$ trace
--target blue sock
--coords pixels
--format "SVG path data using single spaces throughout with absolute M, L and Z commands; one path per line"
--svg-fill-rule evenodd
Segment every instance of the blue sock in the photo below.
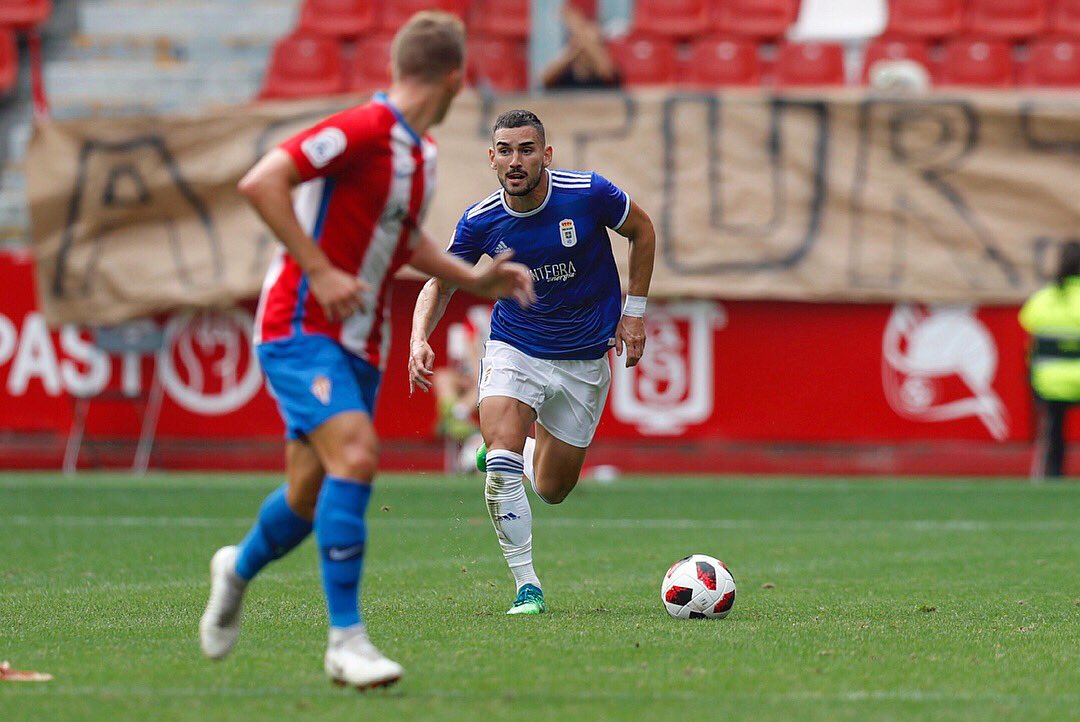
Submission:
M 349 627 L 360 623 L 359 590 L 366 535 L 365 514 L 372 488 L 370 483 L 337 478 L 327 475 L 316 506 L 315 531 L 319 547 L 323 584 L 332 627 Z
M 249 581 L 264 567 L 270 562 L 281 557 L 293 549 L 308 536 L 312 529 L 312 523 L 297 515 L 286 503 L 286 485 L 282 485 L 268 496 L 261 507 L 256 523 L 240 545 L 236 568 L 237 575 Z

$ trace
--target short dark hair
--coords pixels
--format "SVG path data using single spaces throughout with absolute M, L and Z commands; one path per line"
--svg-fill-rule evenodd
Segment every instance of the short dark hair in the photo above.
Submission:
M 392 40 L 391 55 L 395 75 L 400 78 L 415 78 L 429 82 L 437 81 L 446 73 L 463 67 L 465 55 L 465 30 L 463 22 L 453 14 L 439 11 L 421 11 L 412 16 L 399 30 Z
M 532 127 L 537 131 L 542 145 L 546 145 L 546 136 L 544 127 L 541 121 L 533 112 L 522 109 L 515 109 L 503 113 L 497 117 L 492 130 L 493 134 L 500 129 L 505 129 L 523 127 L 527 126 Z
M 1067 278 L 1075 276 L 1080 276 L 1080 241 L 1074 239 L 1070 239 L 1062 244 L 1060 252 L 1059 265 L 1056 278 L 1058 285 L 1062 285 Z

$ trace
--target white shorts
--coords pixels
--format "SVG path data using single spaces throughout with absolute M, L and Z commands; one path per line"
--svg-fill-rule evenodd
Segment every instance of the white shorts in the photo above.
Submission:
M 611 374 L 607 358 L 588 360 L 551 360 L 534 358 L 503 342 L 488 341 L 479 372 L 478 402 L 490 396 L 510 397 L 528 405 L 536 411 L 538 423 L 559 440 L 579 448 L 585 448 L 590 445 L 600 419 L 610 386 Z

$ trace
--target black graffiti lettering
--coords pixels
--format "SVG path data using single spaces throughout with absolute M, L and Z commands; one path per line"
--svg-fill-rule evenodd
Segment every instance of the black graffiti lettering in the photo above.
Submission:
M 961 192 L 947 180 L 978 147 L 980 126 L 978 114 L 969 102 L 958 100 L 911 100 L 869 99 L 860 104 L 857 153 L 851 197 L 851 228 L 849 240 L 849 283 L 856 288 L 901 288 L 908 270 L 908 250 L 916 238 L 931 241 L 944 249 L 961 278 L 970 288 L 1019 287 L 1022 279 L 1014 263 L 1002 252 L 990 230 L 979 219 Z M 870 208 L 886 209 L 885 213 L 872 213 Z
M 219 239 L 207 206 L 191 189 L 163 138 L 156 135 L 146 135 L 123 141 L 85 140 L 80 149 L 76 182 L 70 201 L 50 291 L 55 298 L 69 297 L 74 287 L 81 296 L 91 292 L 103 259 L 110 251 L 110 239 L 132 227 L 140 227 L 148 247 L 160 242 L 167 244 L 179 281 L 190 288 L 218 283 L 224 274 L 224 263 Z M 196 236 L 181 238 L 178 224 L 179 216 L 190 216 L 197 218 L 202 232 Z
M 663 119 L 664 153 L 664 200 L 661 212 L 661 256 L 670 268 L 684 274 L 717 274 L 789 269 L 801 263 L 818 238 L 827 194 L 826 177 L 829 136 L 829 107 L 822 101 L 775 98 L 763 110 L 760 146 L 746 147 L 747 127 L 725 133 L 725 100 L 711 95 L 675 95 L 665 101 Z M 784 131 L 786 123 L 800 123 L 809 127 L 810 143 L 787 143 Z M 708 218 L 696 218 L 689 209 L 705 193 L 708 199 Z M 695 163 L 694 154 L 705 154 L 704 178 L 687 177 L 687 170 L 703 164 Z M 691 257 L 680 255 L 680 238 L 691 246 L 705 249 Z M 701 244 L 700 233 L 709 233 L 709 243 Z M 806 171 L 798 173 L 787 172 L 792 166 Z M 740 202 L 751 194 L 755 203 Z M 760 197 L 769 199 L 763 212 Z

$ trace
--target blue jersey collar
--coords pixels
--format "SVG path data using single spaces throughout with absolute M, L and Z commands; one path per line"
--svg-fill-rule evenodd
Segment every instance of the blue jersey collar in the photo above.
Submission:
M 553 191 L 552 184 L 552 175 L 548 169 L 543 169 L 547 174 L 547 193 L 542 203 L 536 208 L 526 212 L 519 212 L 515 211 L 507 204 L 505 191 L 500 192 L 500 200 L 505 211 L 512 216 L 522 218 L 532 216 L 542 211 L 548 204 L 552 196 Z
M 398 122 L 407 132 L 415 144 L 419 145 L 423 142 L 421 138 L 406 121 L 400 111 L 389 99 L 385 92 L 378 92 L 372 96 L 372 101 L 382 104 L 390 110 Z

